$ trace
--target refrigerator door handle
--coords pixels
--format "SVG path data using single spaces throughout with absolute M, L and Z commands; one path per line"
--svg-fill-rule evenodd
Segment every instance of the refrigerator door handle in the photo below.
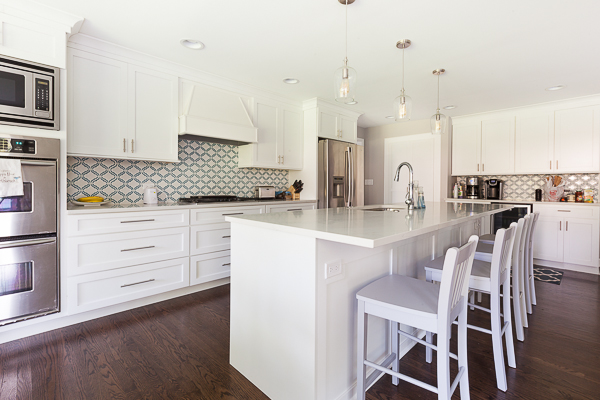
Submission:
M 348 147 L 349 170 L 349 197 L 348 195 L 349 201 L 349 207 L 352 207 L 354 204 L 354 194 L 355 186 L 354 188 L 355 183 L 354 170 L 354 155 L 352 151 L 352 147 Z
M 344 206 L 347 207 L 349 206 L 349 184 L 350 186 L 349 179 L 349 149 L 348 147 L 345 151 L 344 168 Z

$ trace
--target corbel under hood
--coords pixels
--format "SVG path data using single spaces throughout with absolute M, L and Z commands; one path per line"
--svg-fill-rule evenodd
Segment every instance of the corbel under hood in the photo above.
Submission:
M 252 121 L 253 99 L 236 93 L 200 84 L 188 82 L 182 82 L 183 115 L 179 116 L 179 135 L 184 135 L 188 138 L 204 141 L 238 145 L 257 142 L 257 129 Z

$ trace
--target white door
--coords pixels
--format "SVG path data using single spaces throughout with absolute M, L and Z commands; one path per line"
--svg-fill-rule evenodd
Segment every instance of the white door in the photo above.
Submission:
M 255 164 L 263 167 L 281 167 L 279 155 L 280 156 L 278 141 L 278 110 L 277 105 L 263 101 L 257 101 L 256 106 L 256 118 L 258 130 L 258 144 L 256 144 L 256 157 Z
M 334 139 L 339 140 L 339 131 L 340 127 L 338 127 L 338 114 L 319 107 L 318 112 L 318 136 L 323 138 Z
M 481 175 L 480 166 L 481 132 L 481 122 L 478 120 L 467 124 L 453 125 L 452 130 L 452 175 Z
M 421 134 L 385 139 L 384 145 L 385 149 L 384 158 L 384 200 L 385 204 L 404 203 L 407 190 L 409 173 L 406 167 L 401 168 L 400 179 L 397 183 L 393 180 L 399 163 L 408 162 L 413 168 L 414 178 L 424 189 L 424 196 L 426 201 L 440 201 L 440 172 L 441 140 L 439 135 L 426 134 Z M 415 192 L 415 203 L 418 197 Z
M 178 161 L 178 84 L 177 77 L 141 67 L 129 65 L 129 111 L 128 120 L 130 124 L 128 142 L 128 155 L 132 158 L 171 161 Z
M 282 120 L 283 118 L 282 127 L 283 148 L 281 153 L 283 157 L 283 168 L 288 169 L 302 169 L 303 163 L 303 146 L 304 142 L 303 129 L 303 116 L 301 112 L 284 108 L 281 110 Z
M 561 262 L 563 261 L 563 240 L 565 225 L 563 218 L 539 216 L 535 231 L 534 258 L 545 260 Z
M 127 115 L 127 64 L 119 61 L 70 48 L 69 53 L 68 94 L 68 153 L 77 155 L 126 157 L 128 148 Z
M 353 118 L 340 114 L 339 119 L 340 131 L 341 129 L 339 140 L 348 141 L 346 142 L 356 143 L 357 139 L 357 119 Z
M 481 124 L 481 173 L 497 175 L 500 174 L 510 174 L 514 173 L 514 136 L 515 120 L 514 115 L 503 119 L 483 120 Z
M 570 218 L 565 220 L 564 247 L 564 263 L 570 263 L 598 267 L 599 253 L 599 231 L 597 221 L 588 219 L 576 219 Z
M 550 173 L 555 171 L 554 160 L 554 114 L 550 111 L 538 111 L 517 115 L 516 120 L 515 149 L 515 173 L 527 174 Z
M 555 111 L 555 149 L 556 165 L 558 172 L 597 172 L 600 168 L 600 107 L 593 106 Z

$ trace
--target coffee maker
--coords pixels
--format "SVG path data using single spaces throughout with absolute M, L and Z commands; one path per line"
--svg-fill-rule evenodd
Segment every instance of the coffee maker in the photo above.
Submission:
M 478 199 L 479 197 L 479 181 L 478 177 L 467 177 L 466 180 L 466 198 L 469 199 Z
M 503 194 L 503 181 L 498 179 L 491 179 L 484 181 L 486 182 L 487 192 L 487 198 L 489 199 L 498 200 L 502 200 Z

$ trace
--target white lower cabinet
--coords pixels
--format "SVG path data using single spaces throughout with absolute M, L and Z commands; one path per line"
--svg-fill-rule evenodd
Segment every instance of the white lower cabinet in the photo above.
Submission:
M 297 204 L 275 205 L 266 205 L 266 212 L 269 213 L 284 212 L 293 211 L 312 210 L 316 207 L 314 203 L 306 203 L 302 204 Z
M 176 259 L 88 274 L 68 278 L 68 306 L 71 313 L 87 311 L 141 298 L 189 286 L 190 282 L 189 267 L 190 261 L 188 256 Z
M 223 223 L 219 224 L 213 224 L 193 226 L 190 229 L 190 233 L 191 240 L 190 247 L 191 255 L 208 253 L 226 250 L 230 250 L 230 223 Z
M 219 251 L 219 252 L 197 255 L 191 257 L 190 270 L 190 285 L 194 285 L 208 282 L 228 277 L 230 276 L 230 251 Z
M 600 254 L 600 232 L 599 207 L 595 206 L 541 205 L 535 205 L 533 211 L 539 211 L 540 215 L 535 229 L 534 244 L 534 258 L 542 260 L 593 267 L 598 267 Z

